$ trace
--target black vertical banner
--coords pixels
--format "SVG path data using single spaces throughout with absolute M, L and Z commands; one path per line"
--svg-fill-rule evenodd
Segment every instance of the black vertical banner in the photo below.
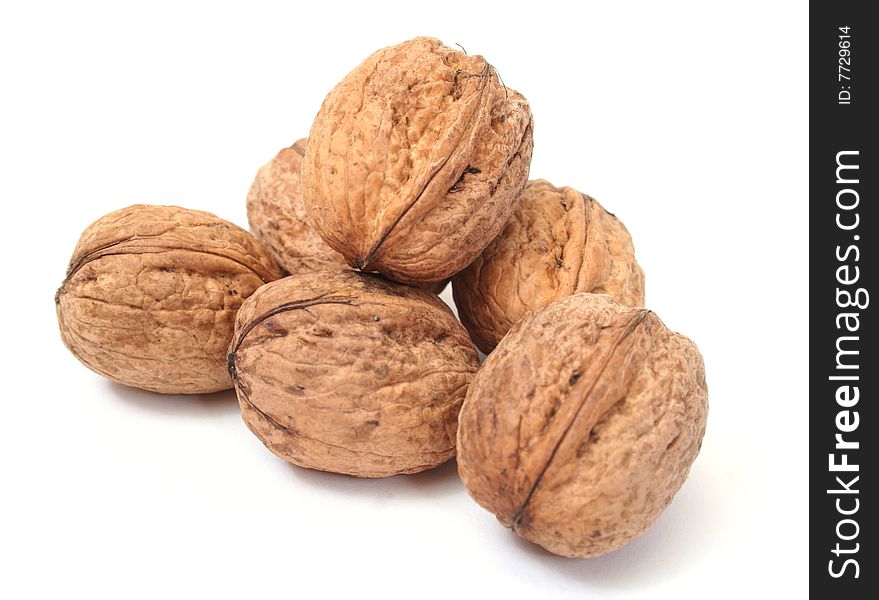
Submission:
M 877 402 L 879 374 L 877 319 L 876 248 L 879 226 L 876 205 L 879 200 L 879 136 L 876 125 L 879 120 L 879 99 L 877 95 L 879 22 L 866 16 L 872 2 L 810 2 L 809 62 L 810 206 L 810 329 L 810 409 L 810 591 L 815 598 L 875 598 L 879 585 L 879 535 L 876 531 L 879 437 Z

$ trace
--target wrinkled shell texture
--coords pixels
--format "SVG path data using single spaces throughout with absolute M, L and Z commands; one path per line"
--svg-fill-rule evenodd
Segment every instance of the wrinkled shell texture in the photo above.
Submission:
M 303 138 L 288 148 L 284 148 L 268 163 L 259 170 L 248 194 L 247 201 L 247 214 L 251 231 L 268 249 L 283 269 L 292 274 L 329 269 L 348 268 L 345 258 L 326 244 L 314 230 L 308 221 L 301 190 L 300 167 L 305 151 L 307 140 Z
M 170 206 L 136 205 L 103 216 L 84 231 L 75 249 L 64 281 L 56 295 L 56 309 L 63 342 L 91 370 L 123 384 L 162 393 L 208 393 L 232 387 L 225 365 L 226 352 L 232 336 L 236 311 L 247 296 L 260 286 L 281 276 L 280 270 L 265 248 L 247 232 L 209 213 Z
M 458 413 L 468 386 L 478 367 L 477 353 L 466 332 L 443 302 L 428 292 L 351 271 L 333 271 L 290 276 L 260 289 L 244 303 L 239 313 L 228 362 L 245 422 L 263 443 L 278 456 L 300 466 L 364 477 L 377 477 L 416 472 L 434 467 L 454 456 Z
M 623 306 L 604 295 L 580 294 L 564 298 L 529 316 L 512 329 L 485 362 L 470 387 L 459 418 L 458 471 L 474 499 L 522 537 L 562 556 L 589 557 L 615 550 L 647 529 L 679 490 L 700 447 L 707 417 L 707 392 L 701 355 L 690 340 L 667 329 L 651 311 Z
M 569 187 L 558 188 L 543 180 L 529 182 L 509 222 L 501 233 L 471 265 L 453 278 L 454 299 L 461 319 L 479 348 L 487 354 L 493 349 L 513 325 L 530 312 L 543 307 L 562 297 L 585 292 L 605 294 L 628 306 L 641 307 L 644 303 L 644 274 L 636 260 L 631 237 L 623 224 L 592 198 Z
M 255 237 L 261 241 L 284 270 L 290 275 L 322 270 L 345 269 L 350 268 L 342 255 L 328 246 L 316 232 L 308 220 L 301 191 L 300 169 L 308 139 L 301 139 L 288 148 L 284 148 L 268 163 L 259 170 L 247 196 L 247 211 L 250 228 Z M 418 284 L 424 289 L 439 294 L 448 284 L 447 280 Z
M 505 225 L 527 180 L 532 150 L 532 119 L 527 101 L 518 93 L 504 86 L 493 67 L 482 58 L 453 50 L 430 38 L 419 38 L 373 53 L 328 94 L 313 124 L 302 169 L 302 186 L 306 207 L 320 236 L 355 268 L 378 272 L 397 281 L 414 284 L 445 279 L 469 264 Z

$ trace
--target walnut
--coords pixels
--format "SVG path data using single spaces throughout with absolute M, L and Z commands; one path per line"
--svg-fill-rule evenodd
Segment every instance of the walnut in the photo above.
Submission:
M 298 466 L 364 477 L 378 477 L 422 471 L 437 466 L 454 455 L 458 411 L 478 362 L 475 347 L 448 307 L 432 293 L 352 271 L 329 271 L 294 275 L 262 287 L 242 305 L 238 315 L 228 365 L 247 427 L 276 455 Z
M 300 167 L 308 139 L 301 139 L 288 148 L 284 148 L 269 162 L 258 171 L 247 197 L 247 213 L 251 231 L 268 249 L 283 269 L 291 274 L 328 269 L 349 268 L 344 257 L 324 243 L 308 222 L 301 191 Z
M 494 348 L 512 326 L 530 312 L 543 307 L 562 297 L 584 292 L 608 294 L 623 304 L 639 307 L 644 305 L 644 274 L 635 259 L 631 237 L 623 224 L 592 198 L 569 187 L 557 188 L 542 179 L 528 183 L 511 219 L 502 232 L 469 266 L 453 278 L 453 294 L 461 319 L 479 348 L 487 354 Z
M 690 340 L 667 329 L 652 311 L 620 305 L 605 295 L 579 294 L 562 299 L 526 317 L 501 341 L 472 382 L 461 412 L 458 439 L 458 470 L 472 497 L 520 536 L 562 556 L 589 557 L 612 551 L 648 529 L 683 483 L 701 445 L 707 414 L 707 392 L 701 355 Z
M 436 39 L 421 37 L 376 52 L 344 78 L 327 96 L 312 126 L 302 170 L 302 186 L 305 203 L 316 230 L 327 243 L 345 257 L 349 265 L 365 271 L 376 271 L 391 279 L 410 284 L 445 279 L 469 264 L 505 225 L 527 179 L 532 149 L 532 119 L 527 100 L 503 84 L 495 70 L 485 59 L 445 47 Z
M 90 225 L 83 233 L 73 253 L 65 279 L 56 295 L 56 310 L 63 341 L 76 357 L 90 369 L 120 383 L 161 393 L 208 393 L 232 387 L 225 367 L 226 349 L 232 337 L 235 314 L 243 300 L 260 286 L 281 276 L 280 270 L 264 248 L 249 233 L 209 213 L 170 206 L 136 205 L 110 213 Z
M 247 197 L 247 213 L 251 231 L 256 238 L 262 242 L 284 270 L 291 275 L 314 271 L 350 268 L 342 255 L 328 246 L 315 231 L 308 220 L 301 189 L 300 167 L 307 145 L 307 139 L 300 139 L 291 146 L 282 150 L 258 171 Z M 438 295 L 448 283 L 447 279 L 442 281 L 425 283 L 419 286 Z

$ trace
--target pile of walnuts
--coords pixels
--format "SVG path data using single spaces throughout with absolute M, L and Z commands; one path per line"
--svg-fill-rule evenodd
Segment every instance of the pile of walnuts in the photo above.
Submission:
M 525 97 L 505 85 L 489 62 L 422 37 L 376 52 L 347 75 L 325 98 L 308 137 L 282 150 L 258 172 L 246 201 L 251 233 L 208 213 L 170 206 L 136 205 L 103 216 L 82 233 L 55 301 L 63 342 L 89 369 L 125 385 L 168 394 L 207 393 L 234 387 L 246 425 L 276 455 L 299 466 L 363 477 L 382 477 L 431 469 L 457 455 L 459 475 L 473 498 L 519 535 L 561 556 L 590 557 L 614 550 L 646 530 L 682 486 L 706 430 L 707 396 L 702 358 L 692 341 L 666 328 L 655 314 L 644 308 L 644 281 L 627 228 L 596 200 L 573 189 L 529 179 L 533 120 Z M 450 279 L 461 322 L 437 295 Z M 488 355 L 481 366 L 477 348 Z

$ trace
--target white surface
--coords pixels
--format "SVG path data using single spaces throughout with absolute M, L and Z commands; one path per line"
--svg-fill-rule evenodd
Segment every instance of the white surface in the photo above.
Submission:
M 414 3 L 247 4 L 248 8 L 146 4 L 3 4 L 0 13 L 0 195 L 3 201 L 3 414 L 0 423 L 3 492 L 0 498 L 0 598 L 266 598 L 270 597 L 505 598 L 737 598 L 760 589 L 760 596 L 802 597 L 806 587 L 807 483 L 807 17 L 804 3 L 553 3 L 543 1 L 527 4 L 472 2 Z M 668 325 L 697 341 L 706 359 L 711 408 L 705 445 L 684 488 L 650 532 L 616 553 L 594 560 L 564 560 L 519 540 L 469 499 L 451 464 L 423 475 L 364 481 L 292 468 L 272 456 L 242 424 L 231 392 L 208 397 L 163 397 L 111 384 L 86 370 L 64 349 L 57 333 L 52 299 L 80 231 L 103 213 L 135 202 L 182 203 L 245 224 L 244 198 L 255 171 L 281 147 L 304 135 L 327 90 L 371 51 L 425 33 L 486 56 L 531 103 L 537 128 L 532 174 L 591 193 L 628 225 L 647 276 L 648 303 Z

